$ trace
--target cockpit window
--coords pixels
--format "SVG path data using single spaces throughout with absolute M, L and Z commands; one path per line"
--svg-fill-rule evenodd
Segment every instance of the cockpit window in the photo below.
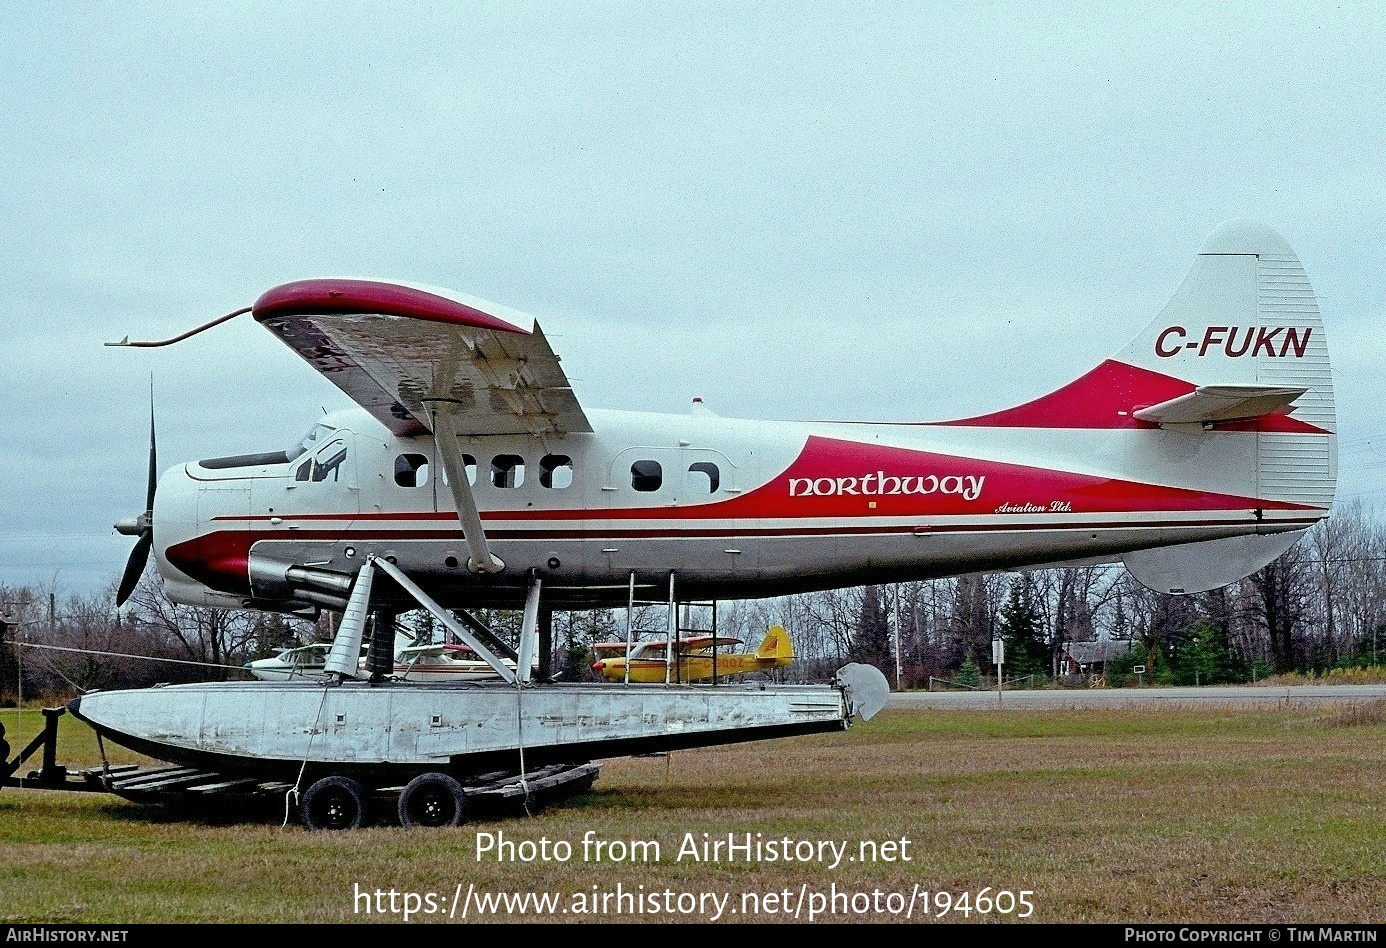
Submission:
M 285 452 L 285 460 L 292 460 L 323 443 L 335 429 L 329 426 L 320 423 L 315 425 L 307 434 Z
M 317 482 L 330 480 L 336 483 L 340 478 L 341 468 L 347 456 L 347 450 L 345 442 L 337 442 L 320 452 L 313 465 L 311 480 Z

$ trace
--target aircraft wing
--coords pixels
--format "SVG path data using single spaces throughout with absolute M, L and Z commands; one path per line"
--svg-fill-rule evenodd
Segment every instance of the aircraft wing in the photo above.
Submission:
M 449 654 L 450 650 L 447 646 L 440 644 L 434 645 L 412 646 L 399 649 L 398 656 L 406 658 L 415 657 L 436 657 Z
M 320 642 L 292 648 L 283 649 L 278 653 L 280 657 L 292 655 L 315 653 L 325 653 L 331 650 L 331 642 Z
M 743 640 L 736 638 L 723 636 L 701 635 L 680 639 L 678 643 L 681 651 L 709 650 L 715 647 L 719 648 L 740 645 Z
M 414 435 L 434 430 L 430 404 L 451 403 L 454 427 L 460 435 L 586 433 L 592 429 L 538 323 L 529 331 L 511 321 L 526 318 L 505 308 L 447 291 L 382 281 L 354 279 L 316 279 L 283 284 L 264 293 L 251 308 L 255 318 L 396 435 Z

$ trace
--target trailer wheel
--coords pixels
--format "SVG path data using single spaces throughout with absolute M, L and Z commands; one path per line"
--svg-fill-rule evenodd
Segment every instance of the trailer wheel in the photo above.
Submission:
M 453 777 L 440 773 L 425 773 L 411 780 L 399 796 L 398 811 L 401 825 L 407 828 L 422 826 L 431 827 L 460 825 L 465 821 L 467 813 L 467 796 L 461 784 Z
M 300 814 L 303 825 L 310 830 L 334 830 L 357 829 L 366 825 L 368 812 L 368 798 L 365 790 L 360 783 L 353 779 L 341 776 L 327 776 L 313 783 L 304 794 L 300 807 Z

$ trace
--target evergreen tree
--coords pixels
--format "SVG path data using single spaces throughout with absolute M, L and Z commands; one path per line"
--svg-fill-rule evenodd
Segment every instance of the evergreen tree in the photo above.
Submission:
M 1243 664 L 1230 645 L 1225 627 L 1206 619 L 1197 623 L 1188 630 L 1184 646 L 1179 652 L 1175 679 L 1178 684 L 1209 684 L 1241 681 L 1246 677 Z
M 888 669 L 893 670 L 893 654 L 891 649 L 890 632 L 886 611 L 878 586 L 868 586 L 863 589 L 861 609 L 858 621 L 854 630 L 849 656 L 854 661 L 876 665 L 884 671 Z
M 1007 599 L 999 612 L 998 629 L 1005 644 L 1005 659 L 1010 678 L 1033 675 L 1044 678 L 1047 667 L 1048 652 L 1044 639 L 1042 618 L 1034 601 L 1032 585 L 1028 577 L 1018 577 L 1011 584 Z
M 981 680 L 980 669 L 969 652 L 958 671 L 955 680 L 957 684 L 974 688 L 980 686 Z

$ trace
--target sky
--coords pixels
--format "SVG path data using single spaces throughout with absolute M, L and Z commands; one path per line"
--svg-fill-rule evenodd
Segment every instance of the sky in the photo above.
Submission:
M 1230 217 L 1255 217 L 1277 230 L 1298 254 L 1318 295 L 1333 361 L 1340 436 L 1339 502 L 1386 505 L 1386 425 L 1378 408 L 1386 378 L 1386 20 L 1377 4 L 701 3 L 697 2 L 50 3 L 0 5 L 0 341 L 0 581 L 89 594 L 116 578 L 133 542 L 110 525 L 143 509 L 151 374 L 162 468 L 189 459 L 283 447 L 348 399 L 247 316 L 165 350 L 105 348 L 107 340 L 164 338 L 246 305 L 277 283 L 318 276 L 377 276 L 449 288 L 533 314 L 545 328 L 584 406 L 684 412 L 695 395 L 726 417 L 926 421 L 992 411 L 1049 392 L 1116 352 L 1166 303 L 1208 232 Z

